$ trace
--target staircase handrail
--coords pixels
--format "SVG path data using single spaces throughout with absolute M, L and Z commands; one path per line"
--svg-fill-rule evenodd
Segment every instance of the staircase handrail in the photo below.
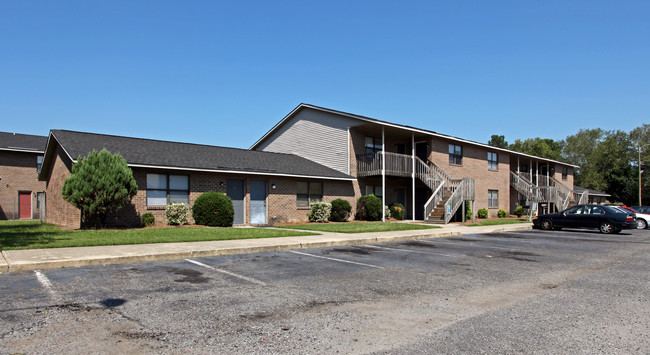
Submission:
M 470 184 L 473 185 L 475 179 L 469 178 L 463 178 L 458 185 L 454 190 L 452 194 L 445 204 L 444 209 L 444 218 L 445 224 L 448 224 L 460 205 L 465 201 L 466 194 L 466 190 L 470 188 Z
M 578 202 L 578 204 L 587 204 L 588 202 L 589 196 L 589 192 L 586 190 L 585 189 L 583 193 L 582 193 Z
M 443 195 L 444 194 L 442 189 L 445 183 L 443 180 L 427 201 L 424 206 L 424 218 L 426 219 L 431 213 L 436 206 L 442 201 Z

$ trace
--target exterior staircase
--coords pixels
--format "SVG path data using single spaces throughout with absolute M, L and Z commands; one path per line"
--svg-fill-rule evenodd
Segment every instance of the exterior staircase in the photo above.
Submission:
M 454 192 L 447 188 L 448 189 L 443 189 L 443 196 L 437 204 L 429 214 L 428 216 L 425 216 L 425 222 L 435 224 L 446 224 L 445 217 L 445 206 L 448 202 Z
M 527 173 L 518 173 L 511 171 L 511 187 L 513 188 L 525 197 L 527 201 L 539 203 L 552 203 L 557 211 L 563 210 L 573 205 L 586 203 L 589 194 L 586 191 L 581 193 L 572 190 L 562 183 L 554 178 L 540 175 L 536 175 L 537 184 L 532 184 L 532 177 Z

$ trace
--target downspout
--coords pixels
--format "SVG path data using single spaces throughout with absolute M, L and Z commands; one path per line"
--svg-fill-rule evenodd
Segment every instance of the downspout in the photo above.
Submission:
M 414 134 L 412 131 L 412 185 L 412 204 L 411 202 L 412 208 L 412 220 L 415 221 L 415 213 L 416 209 L 415 198 L 415 165 L 416 167 L 415 160 L 415 147 Z
M 386 189 L 385 188 L 385 129 L 383 125 L 382 128 L 382 221 L 385 222 L 385 208 L 384 206 L 386 205 L 385 196 Z

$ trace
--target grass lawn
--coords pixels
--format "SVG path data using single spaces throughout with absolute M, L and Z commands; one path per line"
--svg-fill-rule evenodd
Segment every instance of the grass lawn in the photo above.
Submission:
M 296 229 L 342 233 L 358 233 L 377 232 L 393 231 L 414 230 L 439 228 L 441 227 L 420 224 L 398 223 L 367 222 L 351 223 L 315 223 L 296 225 L 278 226 L 278 228 Z
M 472 224 L 465 225 L 471 227 L 480 226 L 503 225 L 506 224 L 528 223 L 532 223 L 524 219 L 508 218 L 502 218 L 504 219 L 499 219 L 485 220 L 478 222 L 480 223 Z
M 173 228 L 108 230 L 82 230 L 70 231 L 60 230 L 58 226 L 50 224 L 43 224 L 37 221 L 0 221 L 0 250 L 71 247 L 86 246 L 115 245 L 157 243 L 205 241 L 263 238 L 313 235 L 317 233 L 259 228 L 219 228 L 215 227 Z

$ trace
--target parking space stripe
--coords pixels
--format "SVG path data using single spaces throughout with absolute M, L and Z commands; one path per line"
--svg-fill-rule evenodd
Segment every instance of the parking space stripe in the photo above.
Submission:
M 447 242 L 436 241 L 431 243 L 459 246 L 467 246 L 480 248 L 491 249 L 498 249 L 503 250 L 512 251 L 521 250 L 518 248 L 510 248 L 491 246 L 487 246 L 477 245 L 469 243 L 463 242 L 455 243 L 451 242 Z
M 268 285 L 266 283 L 252 278 L 241 275 L 236 274 L 231 272 L 216 268 L 206 264 L 194 260 L 188 259 L 184 259 L 188 262 L 192 263 L 196 265 L 210 269 L 214 271 L 220 272 L 230 276 L 244 280 L 253 283 L 263 286 L 264 286 Z
M 372 248 L 390 250 L 400 251 L 414 253 L 424 254 L 441 256 L 450 257 L 458 257 L 463 255 L 451 255 L 439 253 L 435 253 L 429 252 L 420 251 L 404 249 L 388 247 L 384 247 L 372 245 L 364 245 L 364 247 L 368 247 Z
M 59 294 L 55 291 L 50 280 L 44 274 L 39 271 L 41 270 L 34 270 L 34 272 L 39 283 L 46 289 L 53 299 L 57 302 L 61 302 L 63 300 L 62 299 Z
M 306 253 L 295 251 L 289 251 L 292 253 L 307 256 L 329 260 L 334 261 L 359 265 L 374 268 L 380 269 L 384 269 L 384 267 L 373 265 L 362 263 L 356 262 L 340 259 L 321 256 Z

